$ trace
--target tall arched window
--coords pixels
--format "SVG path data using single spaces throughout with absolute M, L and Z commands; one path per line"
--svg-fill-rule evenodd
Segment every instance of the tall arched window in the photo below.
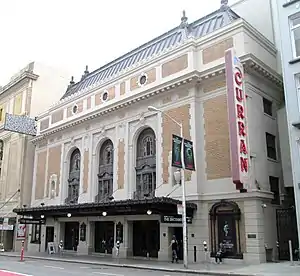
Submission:
M 224 257 L 231 258 L 243 258 L 242 250 L 241 247 L 240 228 L 241 212 L 239 206 L 234 202 L 222 200 L 221 202 L 215 203 L 212 207 L 210 211 L 210 233 L 211 239 L 211 255 L 214 256 L 218 250 L 220 242 L 224 247 Z
M 77 147 L 72 153 L 70 159 L 69 177 L 68 180 L 68 196 L 66 200 L 66 203 L 76 203 L 78 202 L 80 183 L 80 171 L 81 155 L 79 150 Z
M 102 201 L 100 202 L 107 200 L 112 195 L 113 191 L 113 145 L 112 141 L 108 139 L 103 144 L 100 149 L 99 160 L 98 181 L 98 195 L 96 196 L 96 200 L 97 202 Z
M 137 143 L 136 169 L 136 187 L 135 198 L 142 198 L 146 196 L 150 197 L 155 195 L 156 183 L 156 144 L 155 133 L 151 128 L 147 128 L 142 131 L 138 138 Z

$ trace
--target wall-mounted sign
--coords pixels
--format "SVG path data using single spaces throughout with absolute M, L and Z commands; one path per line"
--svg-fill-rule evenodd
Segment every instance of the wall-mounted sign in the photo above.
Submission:
M 172 165 L 173 167 L 182 168 L 182 154 L 181 156 L 182 150 L 182 145 L 183 141 L 182 137 L 178 136 L 173 134 L 172 137 Z
M 24 224 L 45 224 L 45 219 L 34 219 L 24 218 L 20 218 L 19 221 L 19 223 Z
M 17 239 L 25 239 L 26 237 L 26 224 L 18 223 L 17 226 Z
M 226 79 L 227 87 L 227 101 L 228 105 L 229 127 L 230 139 L 231 161 L 232 178 L 236 188 L 240 190 L 244 189 L 244 184 L 248 183 L 249 165 L 249 154 L 248 131 L 247 126 L 246 103 L 246 96 L 244 86 L 244 72 L 242 63 L 236 55 L 234 49 L 230 49 L 225 52 Z
M 183 159 L 184 164 L 184 168 L 187 170 L 190 170 L 195 171 L 194 153 L 193 146 L 193 142 L 186 139 L 184 139 L 183 142 L 183 153 L 184 161 Z
M 164 214 L 161 218 L 161 222 L 164 223 L 182 223 L 182 216 L 180 215 L 164 216 Z M 187 217 L 186 220 L 188 224 L 191 224 L 192 222 L 192 217 Z
M 4 126 L 4 130 L 34 136 L 36 136 L 37 131 L 36 128 L 36 120 L 27 116 L 23 115 L 15 115 L 7 113 L 6 112 Z
M 86 224 L 83 222 L 80 226 L 80 241 L 86 241 Z

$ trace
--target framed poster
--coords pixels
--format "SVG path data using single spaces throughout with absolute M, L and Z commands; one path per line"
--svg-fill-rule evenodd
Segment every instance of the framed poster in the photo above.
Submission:
M 17 224 L 17 239 L 25 239 L 26 237 L 26 224 Z

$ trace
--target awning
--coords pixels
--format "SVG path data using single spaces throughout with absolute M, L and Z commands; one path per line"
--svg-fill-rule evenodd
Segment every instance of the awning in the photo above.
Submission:
M 107 216 L 126 215 L 137 215 L 146 214 L 147 210 L 151 210 L 152 214 L 169 215 L 173 215 L 177 214 L 177 205 L 182 203 L 181 201 L 166 197 L 152 197 L 154 198 L 138 199 L 119 200 L 95 203 L 83 203 L 73 204 L 55 205 L 21 208 L 17 208 L 13 210 L 16 213 L 21 216 L 31 216 L 34 218 L 38 218 L 42 215 L 50 217 L 65 217 L 69 213 L 73 216 L 97 216 L 102 215 L 102 212 L 106 212 Z M 193 212 L 197 209 L 197 205 L 188 201 L 186 205 L 187 209 L 187 215 L 193 217 Z

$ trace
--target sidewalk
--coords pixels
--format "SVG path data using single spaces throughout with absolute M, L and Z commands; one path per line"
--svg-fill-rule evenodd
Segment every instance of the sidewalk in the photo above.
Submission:
M 62 256 L 56 255 L 49 255 L 45 253 L 29 254 L 26 251 L 25 256 L 25 261 L 28 259 L 55 261 L 96 265 L 131 268 L 147 270 L 153 270 L 169 272 L 188 273 L 193 274 L 222 276 L 220 275 L 250 276 L 281 276 L 287 274 L 290 276 L 300 276 L 300 263 L 296 263 L 292 267 L 289 262 L 279 263 L 266 263 L 258 265 L 251 265 L 247 266 L 227 264 L 225 259 L 225 264 L 219 265 L 213 263 L 203 264 L 205 263 L 199 264 L 190 263 L 188 269 L 183 268 L 183 264 L 174 264 L 166 262 L 153 261 L 149 260 L 123 259 L 115 259 L 104 257 L 90 255 L 88 256 L 80 256 L 72 254 L 65 254 Z M 19 254 L 12 252 L 1 252 L 0 255 L 19 258 Z

